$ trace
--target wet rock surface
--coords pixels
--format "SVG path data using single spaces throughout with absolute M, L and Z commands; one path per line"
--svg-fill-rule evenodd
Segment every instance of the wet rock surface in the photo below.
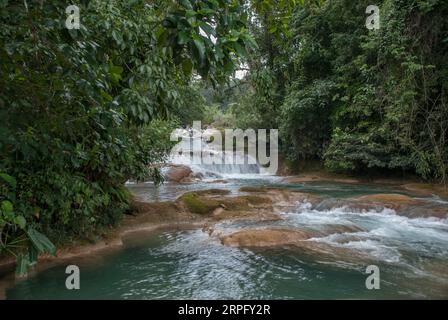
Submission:
M 319 211 L 325 211 L 332 210 L 339 208 L 348 212 L 368 212 L 373 211 L 380 212 L 385 209 L 392 209 L 396 214 L 406 216 L 412 218 L 416 218 L 421 217 L 426 218 L 431 217 L 443 219 L 448 217 L 448 205 L 441 203 L 435 202 L 430 199 L 416 198 L 401 194 L 373 194 L 358 197 L 343 199 L 337 199 L 333 198 L 325 199 L 318 203 L 314 208 Z
M 318 241 L 319 238 L 325 237 L 330 230 L 326 232 L 308 229 L 288 228 L 268 228 L 266 229 L 252 229 L 240 231 L 220 237 L 220 241 L 224 245 L 232 247 L 249 248 L 287 248 L 290 250 L 296 250 L 308 256 L 312 259 L 324 263 L 333 263 L 356 266 L 363 265 L 372 262 L 372 258 L 364 252 L 360 251 L 355 251 L 351 249 L 340 246 L 336 246 L 323 242 Z M 331 230 L 330 234 L 335 231 Z M 358 239 L 354 236 L 353 239 Z
M 317 233 L 309 230 L 279 229 L 255 229 L 251 230 L 244 230 L 228 235 L 221 237 L 221 242 L 225 245 L 239 247 L 265 247 L 289 245 L 296 244 L 300 241 L 308 239 L 316 235 Z
M 189 179 L 193 172 L 192 171 L 190 167 L 182 165 L 171 165 L 171 166 L 167 168 L 166 172 L 164 172 L 164 176 L 167 181 L 174 182 L 181 182 L 186 180 L 184 179 Z

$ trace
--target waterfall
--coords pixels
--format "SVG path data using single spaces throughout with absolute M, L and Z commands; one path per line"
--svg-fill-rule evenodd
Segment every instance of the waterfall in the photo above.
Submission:
M 238 177 L 244 177 L 250 175 L 258 175 L 264 173 L 263 167 L 258 164 L 257 160 L 246 152 L 242 151 L 227 152 L 222 150 L 222 145 L 208 141 L 202 135 L 203 131 L 191 129 L 190 131 L 184 130 L 181 136 L 182 139 L 176 146 L 170 156 L 169 163 L 176 165 L 184 165 L 190 167 L 194 173 L 205 178 Z

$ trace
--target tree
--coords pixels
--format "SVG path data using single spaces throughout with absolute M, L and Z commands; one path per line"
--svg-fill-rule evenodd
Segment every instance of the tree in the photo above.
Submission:
M 14 193 L 8 185 L 2 186 L 0 225 L 0 254 L 11 253 L 19 258 L 18 269 L 21 273 L 38 258 L 36 253 L 55 250 L 44 234 L 57 244 L 67 239 L 84 237 L 117 222 L 128 207 L 129 195 L 123 184 L 130 178 L 144 179 L 150 176 L 157 182 L 161 177 L 151 164 L 163 161 L 169 148 L 168 135 L 182 108 L 189 108 L 185 97 L 192 93 L 187 90 L 196 72 L 213 82 L 221 81 L 233 71 L 233 66 L 253 41 L 245 29 L 246 19 L 237 1 L 145 1 L 96 0 L 80 2 L 81 26 L 79 30 L 65 28 L 65 1 L 16 2 L 0 1 L 0 116 L 3 120 L 0 126 L 1 172 L 7 183 L 14 181 Z

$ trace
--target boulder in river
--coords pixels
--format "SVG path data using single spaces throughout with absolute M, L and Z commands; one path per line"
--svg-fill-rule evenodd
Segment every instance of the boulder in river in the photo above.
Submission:
M 228 235 L 221 237 L 222 244 L 235 247 L 269 247 L 276 246 L 291 245 L 296 243 L 313 237 L 315 233 L 309 230 L 290 229 L 284 228 L 273 228 L 269 229 L 256 229 L 244 230 Z
M 442 185 L 429 184 L 425 183 L 408 183 L 400 186 L 406 190 L 419 195 L 422 196 L 431 196 L 435 194 L 440 196 L 443 198 L 448 198 L 448 188 Z
M 199 191 L 188 192 L 178 198 L 176 202 L 188 212 L 195 214 L 212 217 L 216 220 L 242 218 L 254 218 L 259 217 L 262 221 L 266 218 L 273 218 L 273 210 L 271 198 L 254 195 L 228 196 L 229 190 L 213 189 Z M 267 217 L 265 213 L 271 213 Z
M 164 174 L 165 179 L 168 181 L 175 182 L 180 182 L 184 179 L 189 178 L 192 173 L 192 171 L 190 167 L 182 165 L 171 165 Z
M 354 233 L 362 231 L 364 230 L 354 225 L 329 225 L 322 230 L 307 229 L 299 228 L 277 228 L 253 229 L 243 230 L 221 237 L 221 241 L 224 245 L 240 247 L 268 247 L 290 245 L 297 245 L 305 247 L 309 247 L 309 244 L 301 244 L 302 241 L 314 238 L 324 237 L 331 234 Z
M 266 198 L 271 200 L 274 206 L 277 211 L 285 211 L 296 206 L 298 202 L 307 202 L 314 206 L 318 204 L 322 201 L 321 197 L 315 194 L 311 193 L 303 192 L 296 190 L 292 190 L 287 188 L 269 187 L 262 186 L 256 187 L 243 187 L 238 191 L 249 193 L 256 196 Z
M 229 235 L 220 236 L 221 244 L 232 247 L 259 248 L 287 247 L 291 250 L 297 250 L 302 254 L 312 259 L 321 263 L 332 263 L 340 265 L 355 266 L 364 266 L 373 262 L 371 257 L 367 253 L 362 251 L 344 247 L 340 245 L 333 245 L 317 240 L 328 233 L 310 229 L 267 228 L 269 229 L 252 229 L 239 231 Z M 359 241 L 354 236 L 350 241 Z
M 401 204 L 410 205 L 417 204 L 418 200 L 403 194 L 370 194 L 372 195 L 367 195 L 357 198 L 361 201 L 371 202 L 375 202 L 387 204 Z
M 406 195 L 398 194 L 373 194 L 371 195 L 367 195 L 356 198 L 354 202 L 356 203 L 360 203 L 364 206 L 382 207 L 392 209 L 398 212 L 403 211 L 408 211 L 415 206 L 423 205 L 423 201 L 418 199 L 413 198 Z
M 333 207 L 339 207 L 343 206 L 351 210 L 365 211 L 374 210 L 379 210 L 386 208 L 395 210 L 397 214 L 413 218 L 420 217 L 425 217 L 448 218 L 448 208 L 447 204 L 434 202 L 428 199 L 416 198 L 401 194 L 372 194 L 349 199 L 343 201 L 339 199 L 338 203 L 334 203 Z M 325 203 L 321 203 L 318 207 L 322 206 Z M 328 207 L 328 203 L 325 205 Z

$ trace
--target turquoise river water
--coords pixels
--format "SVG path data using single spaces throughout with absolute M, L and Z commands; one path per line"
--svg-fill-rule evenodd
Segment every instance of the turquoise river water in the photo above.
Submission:
M 223 246 L 217 238 L 211 237 L 200 229 L 155 232 L 126 239 L 122 248 L 94 256 L 75 259 L 69 263 L 78 265 L 81 271 L 81 289 L 69 291 L 65 286 L 65 270 L 67 263 L 55 265 L 26 280 L 16 282 L 14 286 L 6 290 L 6 299 L 393 299 L 448 299 L 448 220 L 431 217 L 424 218 L 397 214 L 391 209 L 355 211 L 341 206 L 331 210 L 312 206 L 308 202 L 297 203 L 294 209 L 281 213 L 282 219 L 274 222 L 238 221 L 229 221 L 218 224 L 215 229 L 225 233 L 249 227 L 301 227 L 319 230 L 331 225 L 355 226 L 362 231 L 333 234 L 313 240 L 343 251 L 340 255 L 328 255 L 306 252 L 293 247 L 280 247 L 265 249 L 246 249 Z M 252 185 L 285 185 L 280 179 L 234 179 L 227 183 L 175 184 L 166 184 L 156 190 L 151 184 L 129 185 L 131 191 L 149 201 L 172 199 L 189 190 L 217 188 L 227 188 L 236 194 L 241 186 Z M 346 198 L 365 194 L 403 192 L 394 186 L 371 184 L 314 183 L 287 184 L 288 188 L 317 193 L 328 200 L 342 201 Z M 380 269 L 380 290 L 370 290 L 366 288 L 366 267 L 373 264 Z M 448 205 L 447 200 L 434 196 L 421 199 L 427 204 Z

